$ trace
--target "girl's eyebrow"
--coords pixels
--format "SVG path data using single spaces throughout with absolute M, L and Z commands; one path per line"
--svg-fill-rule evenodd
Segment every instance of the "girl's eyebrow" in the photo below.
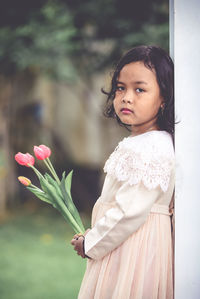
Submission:
M 120 81 L 116 81 L 117 84 L 124 84 L 124 83 Z
M 148 83 L 144 81 L 135 81 L 131 83 L 136 84 L 144 84 L 148 85 Z M 118 84 L 124 84 L 122 85 L 126 84 L 120 81 L 115 82 Z
M 147 86 L 148 83 L 144 81 L 136 81 L 132 83 L 137 84 L 146 84 Z

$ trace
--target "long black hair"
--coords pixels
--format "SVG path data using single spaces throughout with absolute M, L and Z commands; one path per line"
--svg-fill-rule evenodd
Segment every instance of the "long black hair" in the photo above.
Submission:
M 156 46 L 138 46 L 128 51 L 119 61 L 113 73 L 110 91 L 106 91 L 102 89 L 102 92 L 107 95 L 107 99 L 104 114 L 107 117 L 116 118 L 119 124 L 127 127 L 127 125 L 123 124 L 115 113 L 113 103 L 117 86 L 117 82 L 120 72 L 124 66 L 132 62 L 142 61 L 146 67 L 150 69 L 155 71 L 157 80 L 160 90 L 161 95 L 164 101 L 164 109 L 159 108 L 157 119 L 157 124 L 160 130 L 164 130 L 170 133 L 174 141 L 174 122 L 175 124 L 174 115 L 174 65 L 172 60 L 168 54 L 161 48 Z

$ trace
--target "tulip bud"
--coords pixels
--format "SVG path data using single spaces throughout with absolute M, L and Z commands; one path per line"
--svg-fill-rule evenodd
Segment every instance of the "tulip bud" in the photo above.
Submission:
M 33 156 L 28 153 L 24 154 L 20 152 L 19 152 L 15 155 L 15 159 L 18 164 L 29 167 L 34 165 L 35 160 Z
M 21 183 L 26 186 L 28 186 L 32 183 L 31 182 L 28 178 L 21 176 L 19 176 L 18 179 L 20 182 Z
M 48 149 L 48 147 L 44 145 L 39 145 L 41 146 L 34 146 L 34 153 L 37 159 L 42 160 L 43 160 L 47 158 L 51 155 L 51 151 L 49 147 Z

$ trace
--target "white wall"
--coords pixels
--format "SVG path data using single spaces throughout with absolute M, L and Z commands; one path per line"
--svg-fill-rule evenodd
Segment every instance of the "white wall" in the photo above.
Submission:
M 175 299 L 200 299 L 200 0 L 175 0 L 173 4 L 171 0 L 171 18 L 174 14 L 174 31 L 173 28 L 173 20 L 171 23 L 171 51 L 174 51 L 175 73 L 175 91 L 176 111 L 180 124 L 176 125 L 175 141 L 177 162 L 181 165 L 177 169 L 176 197 L 175 202 Z M 173 39 L 173 31 L 174 33 L 174 42 Z

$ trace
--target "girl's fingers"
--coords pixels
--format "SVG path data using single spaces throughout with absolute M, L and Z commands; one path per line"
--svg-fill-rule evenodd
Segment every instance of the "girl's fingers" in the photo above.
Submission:
M 79 238 L 81 237 L 77 238 L 73 238 L 71 241 L 71 243 L 74 247 L 74 250 L 77 250 L 79 247 L 79 242 L 80 244 Z
M 70 245 L 75 245 L 75 241 L 77 240 L 73 239 L 72 239 L 70 243 L 72 244 Z
M 83 237 L 79 237 L 79 239 L 78 240 L 74 240 L 74 249 L 76 250 L 80 250 L 80 249 L 82 246 L 83 241 Z
M 81 256 L 83 258 L 91 258 L 87 256 L 86 257 L 84 250 L 83 241 L 84 243 L 84 236 L 76 235 L 75 235 L 71 241 L 71 243 L 74 247 L 74 249 L 77 253 L 77 255 Z M 84 235 L 86 235 L 86 233 L 91 229 L 88 229 L 85 233 Z
M 82 256 L 80 257 L 84 258 L 86 257 L 84 251 L 83 243 L 84 241 L 84 237 L 90 230 L 91 229 L 87 229 L 85 233 L 83 234 L 85 235 L 76 234 L 71 241 L 71 245 L 75 246 L 74 247 L 74 249 L 77 253 L 77 255 Z
M 74 241 L 79 240 L 77 239 L 81 236 L 79 234 L 75 234 L 73 237 L 72 241 L 71 239 L 71 244 L 74 245 L 75 244 Z
M 71 243 L 74 247 L 74 249 L 77 253 L 79 255 L 84 258 L 85 256 L 83 248 L 83 244 L 84 238 L 83 236 L 79 236 L 78 240 L 76 239 L 72 239 Z
M 72 241 L 71 239 L 71 244 L 74 245 L 75 244 L 74 241 L 80 239 L 78 238 L 83 237 L 79 234 L 75 234 L 73 237 Z M 90 230 L 91 229 L 87 229 L 83 236 L 85 236 Z

